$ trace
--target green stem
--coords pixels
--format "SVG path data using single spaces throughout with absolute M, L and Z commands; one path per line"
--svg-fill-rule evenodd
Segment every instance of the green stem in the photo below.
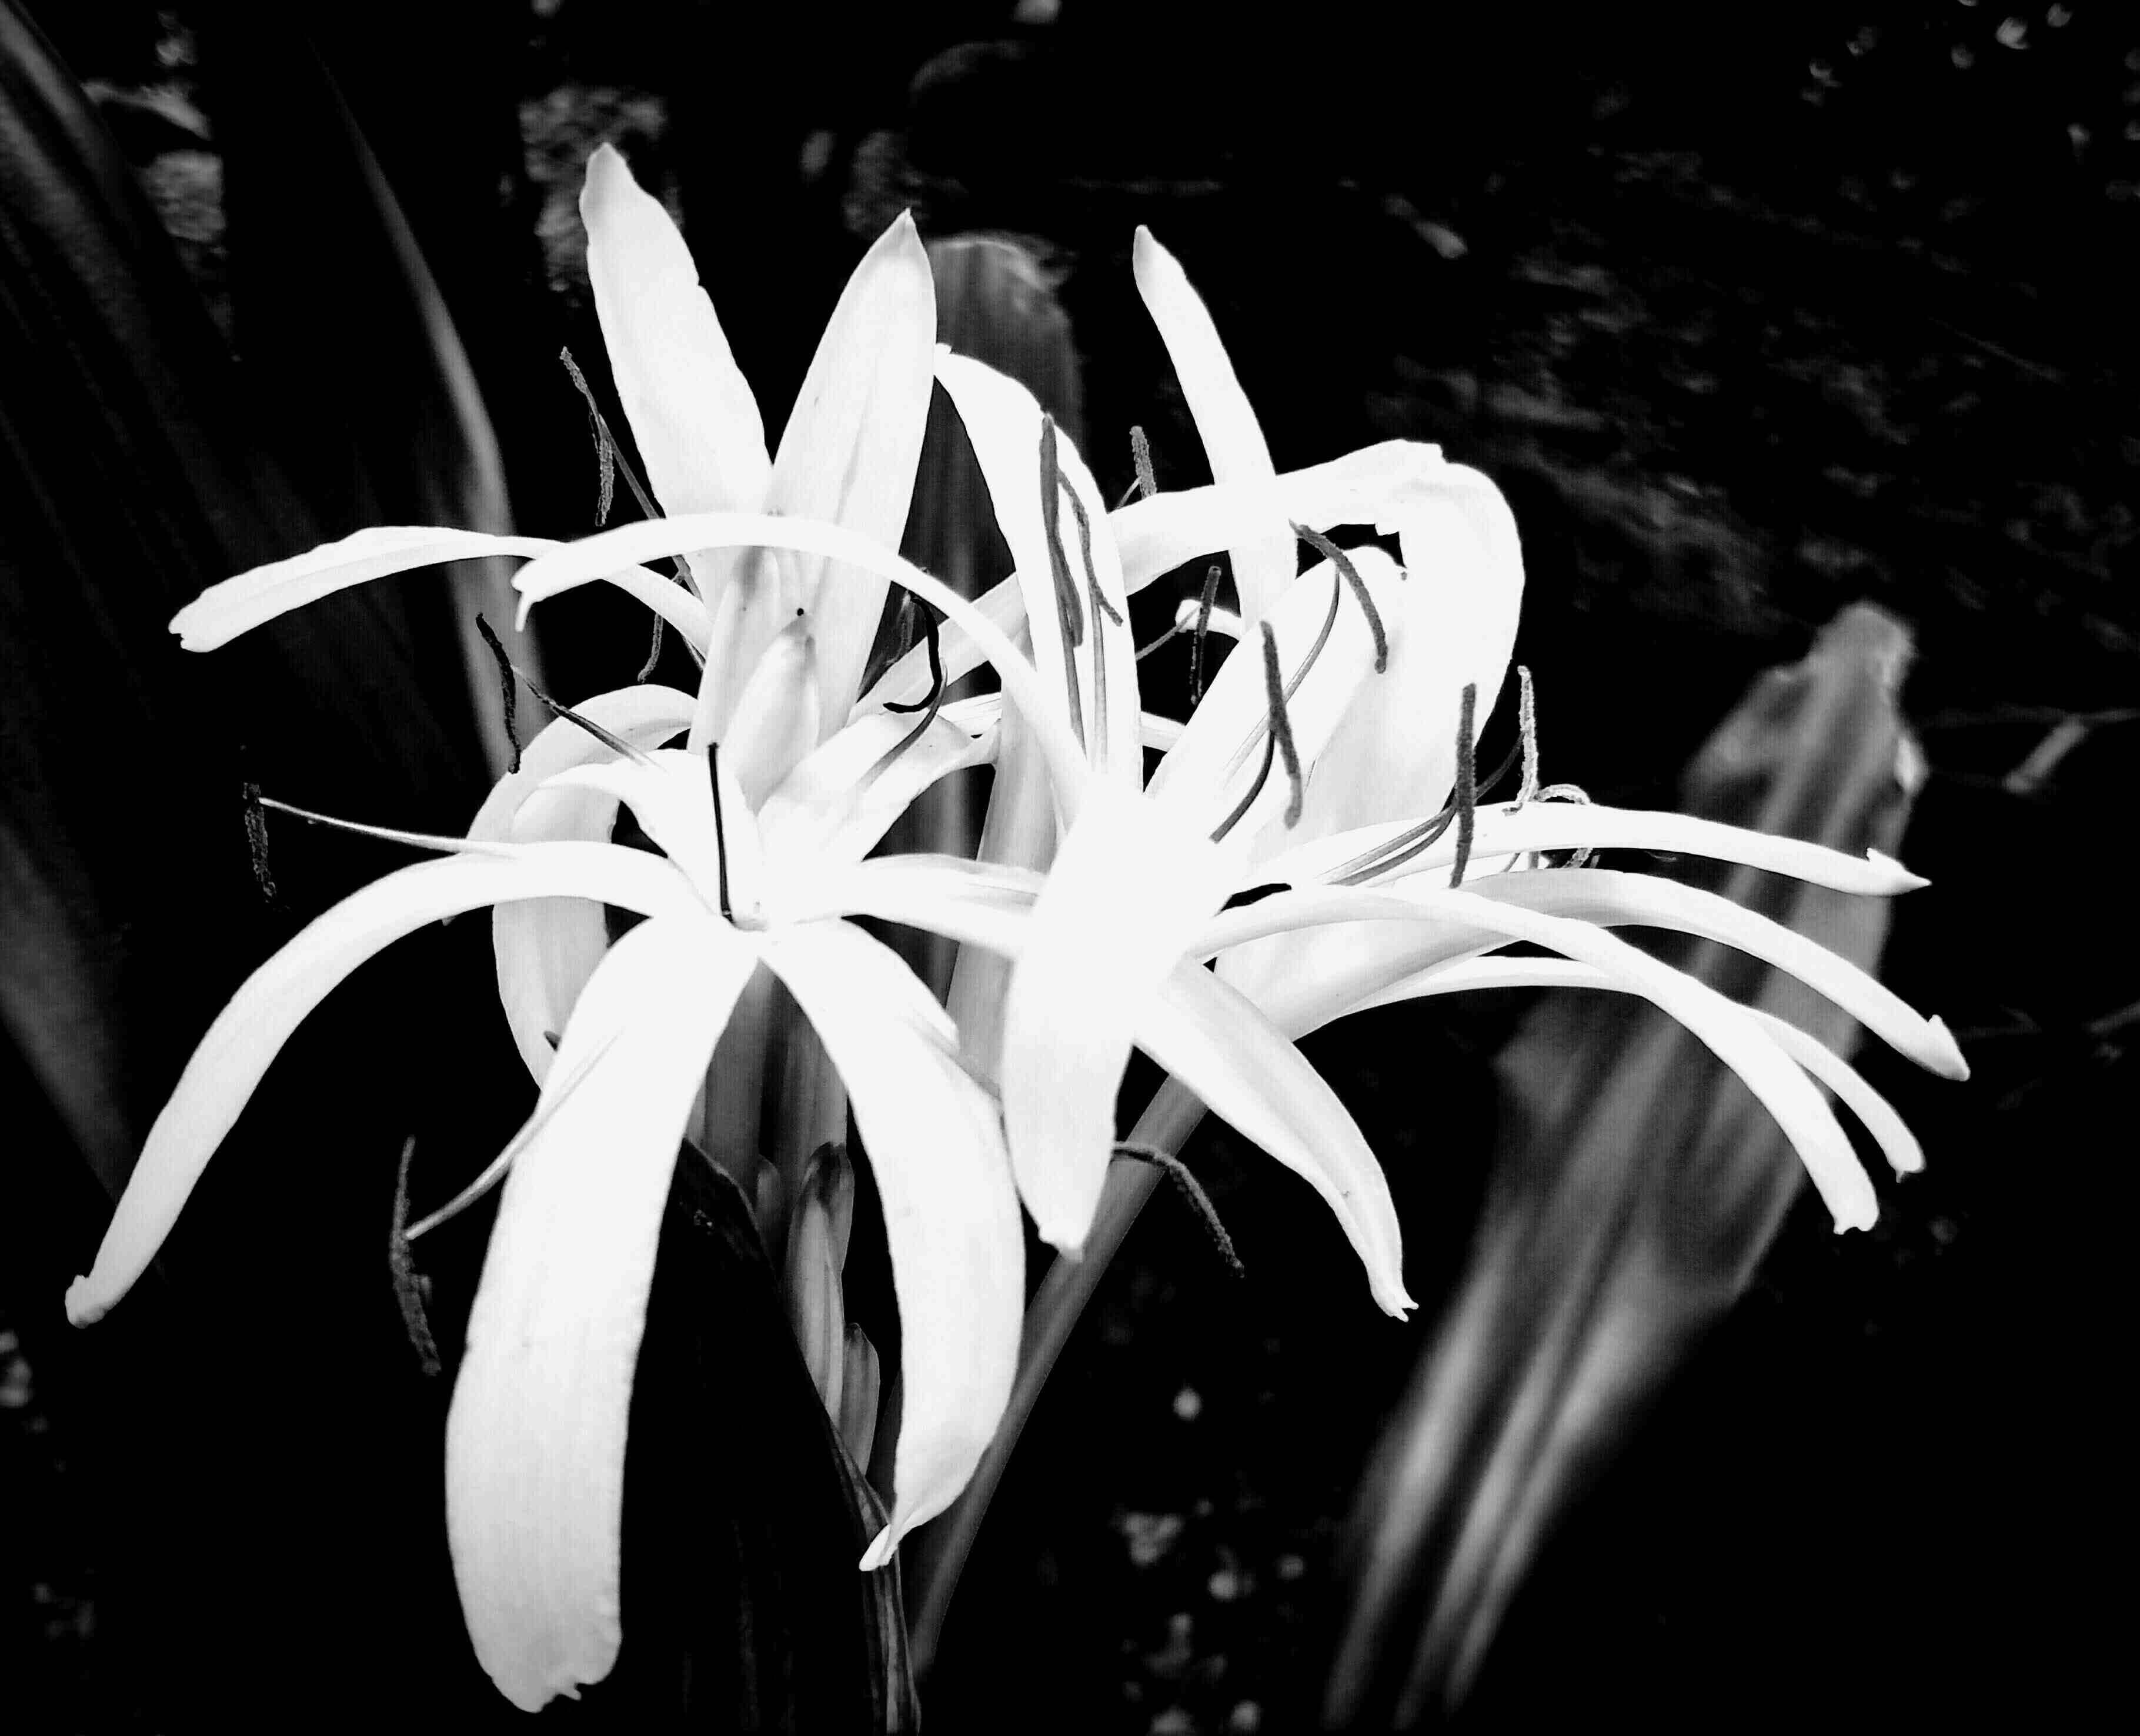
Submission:
M 1002 1420 L 965 1489 L 952 1507 L 917 1535 L 908 1552 L 912 1658 L 917 1675 L 926 1673 L 935 1656 L 952 1595 L 1017 1441 L 1069 1336 L 1141 1209 L 1162 1178 L 1161 1170 L 1139 1160 L 1116 1160 L 1109 1168 L 1092 1228 L 1079 1259 L 1056 1257 L 1026 1312 L 1017 1377 Z M 1163 1082 L 1129 1136 L 1128 1142 L 1176 1155 L 1205 1113 L 1202 1102 L 1171 1076 Z

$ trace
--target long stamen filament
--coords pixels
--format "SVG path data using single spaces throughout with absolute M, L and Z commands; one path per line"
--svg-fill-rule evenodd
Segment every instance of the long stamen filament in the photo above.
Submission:
M 1219 1254 L 1236 1277 L 1245 1278 L 1247 1272 L 1210 1199 L 1179 1157 L 1156 1147 L 1132 1142 L 1117 1142 L 1112 1155 L 1142 1162 L 1159 1169 L 1173 1184 L 1201 1222 Z
M 645 754 L 617 735 L 554 699 L 514 665 L 487 621 L 479 612 L 476 617 L 477 628 L 500 666 L 508 686 L 506 710 L 508 733 L 512 731 L 513 706 L 510 684 L 516 680 L 555 716 L 580 728 L 621 757 L 640 764 L 651 763 Z M 519 755 L 517 743 L 513 772 L 518 772 Z
M 1387 673 L 1388 660 L 1388 642 L 1383 623 L 1361 574 L 1347 553 L 1325 535 L 1296 522 L 1291 526 L 1295 536 L 1333 562 L 1344 582 L 1351 587 L 1368 622 L 1376 651 L 1376 673 Z

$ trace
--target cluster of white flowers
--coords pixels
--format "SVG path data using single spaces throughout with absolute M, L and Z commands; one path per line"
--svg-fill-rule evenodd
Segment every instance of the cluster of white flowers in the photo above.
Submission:
M 719 1042 L 761 966 L 786 986 L 839 1072 L 882 1199 L 905 1346 L 891 1521 L 861 1560 L 871 1569 L 964 1488 L 1011 1393 L 1025 1292 L 1021 1205 L 1058 1249 L 1084 1243 L 1117 1140 L 1115 1099 L 1132 1046 L 1322 1194 L 1359 1254 L 1375 1302 L 1406 1311 L 1399 1225 L 1377 1160 L 1296 1040 L 1359 1008 L 1481 985 L 1574 981 L 1649 997 L 1712 1045 L 1779 1120 L 1842 1228 L 1872 1221 L 1874 1192 L 1816 1081 L 1863 1119 L 1899 1169 L 1921 1161 L 1900 1121 L 1840 1058 L 1615 938 L 1616 924 L 1672 927 L 1734 944 L 1805 979 L 1902 1052 L 1941 1074 L 1965 1072 L 1950 1036 L 1845 962 L 1727 900 L 1653 877 L 1542 863 L 1542 853 L 1622 846 L 1707 855 L 1872 895 L 1922 884 L 1897 866 L 1680 817 L 1538 800 L 1474 803 L 1469 747 L 1506 676 L 1524 580 L 1515 525 L 1489 479 L 1402 440 L 1279 474 L 1202 303 L 1170 254 L 1140 231 L 1136 279 L 1179 374 L 1215 479 L 1108 511 L 1080 456 L 1020 385 L 936 345 L 930 270 L 905 217 L 873 246 L 845 290 L 772 459 L 758 413 L 676 229 L 607 147 L 591 161 L 582 202 L 594 292 L 617 388 L 662 516 L 570 543 L 424 527 L 375 528 L 214 586 L 174 620 L 187 647 L 206 651 L 287 609 L 383 575 L 483 553 L 528 557 L 515 581 L 526 606 L 590 580 L 623 586 L 683 636 L 703 669 L 696 693 L 642 684 L 589 698 L 533 739 L 461 839 L 410 837 L 444 854 L 376 881 L 320 917 L 253 975 L 209 1032 L 154 1130 L 71 1316 L 96 1319 L 140 1276 L 269 1063 L 299 1021 L 363 959 L 431 920 L 493 905 L 499 998 L 540 1099 L 515 1140 L 454 1398 L 447 1439 L 449 1536 L 470 1635 L 500 1691 L 529 1709 L 607 1674 L 620 1645 L 618 1536 L 629 1394 L 670 1173 Z M 1017 572 L 979 600 L 966 601 L 897 555 L 933 385 L 945 388 L 978 455 Z M 1135 592 L 1216 551 L 1230 551 L 1239 607 L 1190 613 L 1243 639 L 1185 721 L 1146 713 L 1128 620 Z M 995 767 L 981 859 L 869 856 L 897 816 L 935 779 L 983 763 Z M 949 1012 L 856 915 L 935 929 L 963 949 Z M 939 634 L 859 691 L 889 586 L 903 586 L 942 615 Z M 1402 558 L 1328 543 L 1328 531 L 1364 525 L 1395 539 Z M 941 684 L 987 662 L 1000 692 L 945 704 Z M 611 841 L 621 804 L 662 853 Z M 647 919 L 612 944 L 605 903 Z M 684 557 L 675 582 L 641 563 Z M 1496 957 L 1515 941 L 1556 956 Z

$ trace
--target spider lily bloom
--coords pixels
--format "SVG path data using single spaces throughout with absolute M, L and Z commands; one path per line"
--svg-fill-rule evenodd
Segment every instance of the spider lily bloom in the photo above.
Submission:
M 296 1023 L 366 957 L 425 923 L 481 905 L 563 898 L 618 905 L 649 919 L 599 955 L 562 1024 L 534 1113 L 493 1167 L 507 1177 L 449 1422 L 449 1527 L 464 1611 L 479 1656 L 507 1697 L 529 1709 L 607 1673 L 619 1642 L 617 1540 L 628 1398 L 664 1199 L 686 1118 L 747 978 L 762 963 L 793 993 L 841 1073 L 881 1191 L 906 1348 L 892 1515 L 861 1564 L 882 1566 L 904 1532 L 954 1498 L 994 1427 L 1012 1380 L 1023 1304 L 1023 1240 L 995 1105 L 960 1067 L 950 1020 L 896 955 L 842 917 L 866 913 L 1011 950 L 1032 890 L 950 858 L 858 862 L 926 773 L 926 754 L 886 759 L 904 718 L 870 718 L 793 761 L 798 733 L 780 721 L 807 684 L 780 674 L 789 658 L 809 664 L 808 638 L 793 629 L 778 639 L 731 721 L 732 755 L 632 746 L 675 733 L 698 703 L 670 689 L 631 689 L 590 702 L 588 723 L 616 724 L 629 757 L 571 743 L 580 727 L 562 718 L 531 743 L 518 788 L 508 777 L 475 830 L 606 829 L 617 804 L 628 805 L 665 856 L 569 836 L 520 842 L 383 835 L 452 855 L 388 875 L 320 917 L 251 978 L 209 1030 L 153 1130 L 91 1273 L 69 1290 L 70 1317 L 84 1324 L 107 1312 L 145 1268 L 218 1143 Z M 695 548 L 778 546 L 897 579 L 957 620 L 1000 660 L 1009 704 L 1038 698 L 1023 658 L 962 599 L 853 532 L 802 521 L 730 517 L 710 527 Z M 538 979 L 515 1002 L 517 1037 L 551 1011 Z M 963 734 L 940 716 L 930 732 Z
M 1744 1011 L 1603 930 L 1622 922 L 1682 928 L 1745 947 L 1814 983 L 1921 1064 L 1957 1077 L 1965 1069 L 1942 1025 L 1920 1018 L 1861 972 L 1724 900 L 1642 877 L 1579 870 L 1494 876 L 1467 890 L 1426 889 L 1421 876 L 1469 848 L 1485 861 L 1591 844 L 1688 850 L 1775 869 L 1842 889 L 1881 895 L 1922 884 L 1897 866 L 1682 819 L 1537 802 L 1468 817 L 1477 834 L 1436 851 L 1427 834 L 1476 738 L 1472 694 L 1499 691 L 1512 645 L 1523 577 L 1513 522 L 1490 481 L 1427 455 L 1377 454 L 1385 493 L 1369 493 L 1362 463 L 1342 477 L 1343 522 L 1367 519 L 1397 531 L 1409 573 L 1367 549 L 1243 589 L 1242 615 L 1264 629 L 1265 666 L 1245 653 L 1226 664 L 1139 800 L 1095 761 L 1081 775 L 1117 791 L 1068 832 L 1036 905 L 1003 1008 L 1001 1087 L 1021 1191 L 1048 1240 L 1072 1253 L 1082 1244 L 1113 1150 L 1113 1096 L 1141 1022 L 1205 977 L 1193 962 L 1210 958 L 1236 995 L 1228 1037 L 1270 1047 L 1406 983 L 1433 993 L 1436 969 L 1465 964 L 1515 939 L 1547 945 L 1619 988 L 1657 1000 L 1737 1069 L 1791 1136 L 1841 1226 L 1871 1222 L 1872 1189 L 1804 1067 L 1862 1104 L 1870 1093 L 1832 1054 L 1814 1062 Z M 1062 572 L 1067 556 L 1027 481 L 1037 410 L 1004 382 L 981 392 L 939 364 L 989 482 L 1038 654 L 1047 623 L 1073 620 L 1036 576 Z M 1334 1144 L 1295 1165 L 1313 1180 L 1373 1176 L 1374 1186 L 1324 1188 L 1386 1307 L 1403 1307 L 1395 1220 L 1357 1130 L 1341 1111 L 1323 1125 Z M 1141 234 L 1139 266 L 1157 263 L 1162 330 L 1202 380 L 1190 397 L 1199 417 L 1248 413 L 1200 308 L 1169 259 Z M 1125 563 L 1106 535 L 1143 514 L 1146 547 L 1201 553 L 1187 538 L 1240 522 L 1162 497 L 1138 502 L 1094 535 L 1086 568 L 1096 591 Z M 1096 691 L 1120 696 L 1137 677 L 1119 638 L 1096 630 L 1082 664 L 1072 656 L 1057 705 L 1075 712 Z M 1294 889 L 1241 910 L 1215 914 L 1228 895 L 1276 883 Z M 992 803 L 1032 803 L 1004 759 Z M 1253 1139 L 1262 1135 L 1208 1096 L 1205 1102 Z M 1224 449 L 1249 463 L 1261 437 Z M 1271 775 L 1282 738 L 1288 777 Z M 1180 340 L 1200 318 L 1209 342 Z

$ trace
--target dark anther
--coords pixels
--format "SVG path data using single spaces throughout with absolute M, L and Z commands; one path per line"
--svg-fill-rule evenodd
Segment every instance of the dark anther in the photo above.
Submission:
M 1519 665 L 1519 749 L 1524 769 L 1514 807 L 1519 809 L 1536 797 L 1539 787 L 1534 690 L 1531 672 L 1527 666 Z
M 430 1292 L 430 1280 L 416 1272 L 407 1229 L 410 1170 L 417 1140 L 412 1135 L 405 1141 L 400 1158 L 393 1203 L 388 1258 L 394 1290 L 407 1334 L 425 1376 L 436 1376 L 443 1366 L 425 1311 Z
M 272 908 L 277 902 L 277 894 L 269 866 L 268 832 L 259 785 L 248 779 L 242 785 L 244 822 L 253 876 L 265 902 Z
M 716 836 L 719 907 L 723 917 L 733 920 L 725 845 L 724 808 L 718 773 L 718 743 L 709 743 L 708 763 Z
M 1452 890 L 1460 886 L 1469 861 L 1474 838 L 1477 797 L 1475 733 L 1477 684 L 1466 684 L 1462 692 L 1457 738 L 1455 787 L 1453 795 L 1458 831 L 1456 854 L 1450 884 Z
M 1220 568 L 1215 562 L 1208 568 L 1201 594 L 1191 653 L 1190 675 L 1190 709 L 1200 704 L 1204 689 L 1204 653 L 1220 577 Z
M 1040 482 L 1042 518 L 1061 630 L 1069 709 L 1073 731 L 1082 748 L 1084 743 L 1082 701 L 1073 653 L 1084 639 L 1083 611 L 1060 542 L 1060 476 L 1056 425 L 1052 416 L 1043 414 L 1039 447 Z
M 1289 829 L 1298 823 L 1304 799 L 1304 780 L 1286 708 L 1286 697 L 1280 673 L 1276 636 L 1268 620 L 1259 623 L 1263 635 L 1264 660 L 1271 738 L 1275 743 L 1290 784 L 1290 793 L 1284 822 Z
M 1349 555 L 1323 534 L 1297 522 L 1291 527 L 1296 536 L 1333 563 L 1342 579 L 1351 588 L 1361 606 L 1369 625 L 1376 650 L 1376 673 L 1386 673 L 1388 660 L 1387 639 L 1382 619 L 1362 578 Z
M 1131 425 L 1130 438 L 1136 484 L 1145 498 L 1153 498 L 1157 493 L 1156 477 L 1147 439 L 1141 425 Z
M 508 773 L 517 774 L 520 769 L 521 751 L 516 728 L 518 674 L 501 641 L 479 611 L 475 619 L 479 634 L 498 664 L 500 681 L 503 726 L 513 753 Z
M 655 671 L 663 650 L 665 620 L 661 615 L 655 614 L 648 655 L 642 666 L 634 678 L 635 684 L 643 684 L 650 680 Z
M 1274 882 L 1243 890 L 1230 895 L 1221 909 L 1229 910 L 1248 906 L 1282 892 L 1292 890 L 1288 882 Z
M 1220 1256 L 1236 1277 L 1245 1278 L 1247 1273 L 1233 1243 L 1207 1194 L 1177 1156 L 1155 1147 L 1131 1143 L 1117 1143 L 1113 1154 L 1156 1166 L 1171 1181 L 1203 1224 Z

